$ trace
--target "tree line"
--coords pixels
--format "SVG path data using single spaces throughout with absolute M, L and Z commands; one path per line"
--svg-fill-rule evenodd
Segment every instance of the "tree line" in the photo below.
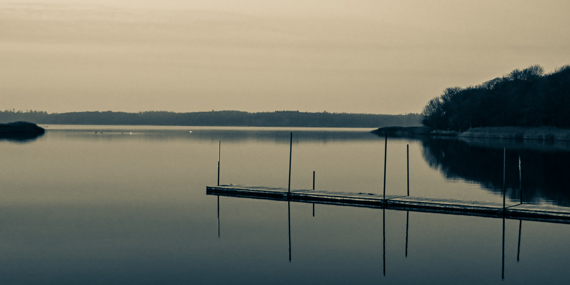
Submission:
M 200 112 L 180 113 L 161 111 L 149 111 L 134 113 L 108 111 L 56 113 L 49 114 L 43 111 L 25 111 L 8 110 L 0 112 L 0 122 L 27 121 L 39 124 L 73 124 L 96 125 L 160 125 L 183 126 L 250 126 L 273 127 L 351 127 L 374 128 L 389 126 L 416 126 L 421 125 L 421 114 L 392 115 L 364 114 L 344 113 L 284 111 L 251 113 L 240 111 L 222 111 Z
M 564 66 L 549 74 L 545 74 L 543 68 L 537 64 L 522 70 L 516 69 L 507 75 L 490 80 L 479 85 L 465 88 L 453 87 L 445 89 L 442 95 L 429 101 L 422 112 L 424 125 L 434 129 L 464 131 L 472 127 L 509 126 L 534 127 L 541 126 L 551 126 L 563 128 L 570 128 L 570 65 Z

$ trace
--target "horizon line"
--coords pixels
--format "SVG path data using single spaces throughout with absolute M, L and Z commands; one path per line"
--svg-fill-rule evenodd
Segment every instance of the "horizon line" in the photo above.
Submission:
M 263 111 L 254 112 L 237 110 L 221 110 L 199 111 L 178 112 L 174 111 L 158 110 L 132 111 L 120 111 L 108 110 L 102 111 L 98 110 L 94 111 L 77 111 L 55 112 L 51 112 L 40 110 L 25 110 L 8 109 L 0 111 L 1 112 L 26 113 L 45 113 L 48 115 L 57 114 L 80 113 L 124 113 L 128 114 L 147 113 L 170 113 L 177 114 L 200 113 L 205 113 L 228 112 L 237 112 L 250 114 L 275 113 L 283 112 L 284 113 L 294 113 L 317 114 L 344 114 L 367 115 L 386 115 L 390 116 L 409 115 L 421 115 L 421 113 L 413 113 L 413 112 L 402 114 L 392 114 L 370 113 L 339 112 L 329 112 L 325 110 L 320 112 L 316 112 L 293 110 L 285 110 Z

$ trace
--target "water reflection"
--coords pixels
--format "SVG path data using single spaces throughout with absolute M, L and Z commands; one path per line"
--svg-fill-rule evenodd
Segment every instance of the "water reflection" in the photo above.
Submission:
M 506 161 L 506 194 L 509 199 L 529 203 L 547 202 L 563 206 L 570 206 L 570 192 L 563 191 L 570 182 L 570 177 L 566 175 L 564 170 L 570 158 L 570 144 L 544 141 L 534 141 L 524 142 L 509 140 L 471 140 L 420 138 L 415 141 L 421 144 L 423 157 L 430 167 L 441 171 L 448 180 L 463 180 L 481 185 L 484 189 L 498 196 L 502 195 L 503 147 L 507 148 Z M 282 145 L 288 143 L 291 129 L 271 128 L 230 128 L 168 127 L 90 126 L 83 129 L 49 128 L 48 135 L 83 140 L 108 142 L 115 141 L 128 141 L 132 142 L 149 141 L 207 142 L 219 144 L 223 141 L 232 145 L 236 144 L 267 143 Z M 295 129 L 294 144 L 311 143 L 342 145 L 356 144 L 349 147 L 356 151 L 360 143 L 381 144 L 382 138 L 370 133 L 364 129 L 355 130 L 337 129 Z M 396 149 L 388 145 L 391 158 Z M 396 174 L 391 174 L 388 179 L 390 184 Z M 389 162 L 401 160 L 397 153 L 395 158 Z M 389 185 L 392 190 L 400 185 Z M 407 179 L 417 179 L 417 175 Z M 390 140 L 403 140 L 401 137 Z M 377 169 L 381 170 L 383 166 L 379 165 Z M 423 194 L 430 197 L 434 194 Z M 243 164 L 242 158 L 238 163 Z M 218 150 L 218 162 L 220 154 Z M 228 155 L 236 155 L 235 152 Z
M 189 140 L 215 142 L 220 141 L 236 143 L 250 142 L 254 141 L 261 142 L 273 142 L 279 144 L 289 143 L 288 139 L 291 131 L 295 132 L 294 143 L 305 142 L 319 142 L 326 143 L 331 142 L 354 141 L 365 141 L 378 140 L 378 137 L 370 132 L 370 129 L 343 129 L 335 128 L 327 129 L 301 128 L 297 129 L 287 128 L 216 128 L 194 127 L 164 127 L 160 128 L 128 126 L 87 126 L 83 129 L 56 127 L 49 127 L 49 135 L 63 135 L 77 139 L 118 140 Z
M 502 196 L 502 148 L 507 147 L 506 162 L 506 191 L 508 199 L 530 203 L 547 202 L 564 206 L 570 206 L 570 192 L 563 191 L 570 182 L 570 176 L 565 174 L 566 163 L 570 158 L 570 144 L 541 141 L 520 142 L 511 140 L 473 140 L 468 142 L 455 139 L 418 138 L 414 143 L 421 144 L 423 157 L 432 168 L 438 169 L 450 180 L 463 180 L 481 185 L 486 191 Z M 109 126 L 59 127 L 50 126 L 47 136 L 59 139 L 67 139 L 97 141 L 104 143 L 118 141 L 140 142 L 145 141 L 173 141 L 193 143 L 214 143 L 219 145 L 220 141 L 229 142 L 228 146 L 250 144 L 254 143 L 279 145 L 288 144 L 291 129 L 279 128 L 214 128 L 192 127 L 149 127 Z M 367 146 L 381 147 L 382 138 L 370 133 L 365 129 L 293 129 L 295 133 L 293 139 L 295 143 L 318 143 L 348 147 L 355 152 L 364 147 L 360 143 L 368 143 Z M 356 173 L 366 179 L 356 179 L 342 187 L 349 189 L 356 183 L 370 183 L 372 176 L 363 176 L 367 172 L 371 173 L 375 166 L 381 172 L 382 166 L 369 161 L 367 167 L 353 167 L 349 169 L 341 169 L 338 164 L 332 167 L 330 162 L 320 163 L 330 168 L 322 167 L 324 175 L 336 171 L 344 176 L 348 173 Z M 234 148 L 225 163 L 224 179 L 228 179 L 227 170 L 237 165 L 245 165 L 251 161 L 252 154 L 239 156 L 243 150 Z M 335 156 L 346 165 L 360 163 L 364 161 L 340 159 L 343 153 L 325 153 L 329 157 L 325 158 L 314 148 L 315 159 L 311 161 L 313 169 L 322 161 L 332 160 Z M 388 147 L 391 163 L 401 161 L 400 154 L 393 154 L 397 149 L 391 143 Z M 388 184 L 394 181 L 404 181 L 397 176 L 407 172 L 399 170 L 389 175 Z M 424 169 L 414 169 L 412 176 L 403 179 L 419 179 Z M 422 187 L 428 185 L 427 171 L 421 178 Z M 387 186 L 390 190 L 400 188 L 399 182 Z M 434 194 L 421 189 L 423 196 L 434 197 Z M 247 183 L 260 183 L 253 180 L 248 173 Z M 267 155 L 277 156 L 275 149 L 271 149 Z M 438 186 L 434 192 L 443 192 L 445 187 Z M 453 198 L 453 190 L 442 197 Z M 295 171 L 300 171 L 305 165 L 299 164 Z M 238 183 L 236 177 L 228 182 Z M 330 179 L 322 179 L 323 183 L 329 183 Z M 417 161 L 410 166 L 417 168 Z M 369 157 L 374 149 L 369 149 Z M 269 171 L 266 166 L 261 171 Z M 390 140 L 403 140 L 402 137 Z M 235 176 L 241 179 L 246 175 Z M 519 156 L 521 168 L 519 175 Z M 488 197 L 481 195 L 483 200 Z M 474 200 L 480 197 L 468 198 Z M 218 149 L 218 162 L 220 154 Z M 388 171 L 394 168 L 390 166 Z
M 387 211 L 399 211 L 397 210 L 390 210 L 382 207 L 382 273 L 385 278 L 387 275 L 387 240 L 386 223 Z M 506 223 L 507 217 L 503 215 L 502 219 L 501 248 L 501 279 L 505 280 L 506 261 L 506 228 L 507 228 Z M 288 198 L 287 203 L 288 229 L 288 260 L 290 264 L 292 261 L 292 239 L 291 234 L 292 230 L 291 219 L 291 200 Z M 405 240 L 405 258 L 408 259 L 409 222 L 409 211 L 406 211 Z M 522 220 L 519 220 L 518 233 L 517 255 L 516 259 L 519 264 L 520 258 L 522 231 Z M 233 196 L 229 195 L 230 198 L 247 199 L 260 199 L 260 197 L 253 197 Z M 219 220 L 219 195 L 217 195 L 218 203 L 218 238 L 219 236 L 220 227 Z M 489 219 L 485 217 L 473 216 L 479 219 Z M 469 258 L 465 258 L 466 261 L 472 260 Z M 449 215 L 447 214 L 434 214 L 437 215 Z M 339 207 L 338 205 L 332 207 Z M 421 239 L 421 234 L 419 238 Z
M 384 207 L 383 212 L 383 224 L 382 222 L 383 228 L 383 275 L 386 276 L 386 210 Z
M 407 259 L 408 253 L 408 236 L 409 220 L 409 211 L 406 211 L 406 234 L 405 251 L 405 256 Z
M 519 230 L 518 239 L 517 256 L 517 262 L 519 262 L 520 258 L 520 249 L 521 241 L 522 225 L 522 220 L 519 220 Z
M 526 203 L 537 203 L 544 199 L 551 201 L 555 204 L 563 206 L 570 206 L 570 192 L 564 191 L 570 183 L 570 178 L 565 171 L 570 160 L 570 152 L 559 149 L 543 150 L 536 148 L 511 147 L 506 147 L 506 193 L 508 198 Z M 424 158 L 432 168 L 437 168 L 449 179 L 461 179 L 480 184 L 490 191 L 501 195 L 503 183 L 503 150 L 498 140 L 492 148 L 490 141 L 483 145 L 469 143 L 465 141 L 454 139 L 439 139 L 427 138 L 422 140 Z M 519 170 L 519 156 L 520 158 L 520 173 Z
M 502 279 L 506 278 L 505 277 L 505 273 L 504 275 L 505 269 L 505 216 L 503 216 L 502 221 L 502 226 L 503 224 L 502 231 Z
M 204 186 L 216 184 L 216 161 L 219 154 L 219 137 L 192 139 L 194 133 L 181 129 L 129 134 L 103 129 L 102 135 L 91 130 L 49 131 L 35 142 L 22 145 L 0 143 L 2 183 L 0 215 L 1 229 L 0 284 L 187 284 L 377 284 L 524 284 L 563 284 L 569 277 L 564 268 L 568 265 L 570 226 L 562 224 L 548 224 L 525 220 L 525 238 L 520 240 L 520 263 L 516 263 L 518 220 L 507 219 L 505 233 L 505 282 L 500 279 L 501 220 L 485 218 L 414 212 L 409 219 L 404 211 L 385 210 L 385 218 L 379 209 L 340 207 L 319 204 L 319 216 L 311 217 L 312 205 L 281 201 L 224 198 L 204 195 Z M 323 190 L 382 193 L 383 139 L 352 131 L 345 136 L 369 138 L 340 140 L 343 136 L 323 134 L 322 139 L 295 146 L 292 187 L 311 189 L 311 173 L 316 170 L 319 174 L 317 189 Z M 263 141 L 238 140 L 224 144 L 221 182 L 286 187 L 289 131 L 284 131 L 282 142 L 273 141 L 268 130 Z M 467 183 L 448 183 L 423 161 L 421 141 L 389 140 L 387 194 L 406 195 L 406 143 L 410 143 L 411 195 L 449 198 L 464 188 L 476 193 L 465 199 L 494 198 L 493 194 Z M 295 261 L 288 263 L 289 225 L 285 224 L 285 210 L 290 218 L 291 256 L 295 249 Z M 303 142 L 311 134 L 300 132 L 295 138 Z M 409 254 L 406 259 L 406 227 L 408 223 Z M 220 238 L 223 217 L 224 239 Z
M 291 262 L 292 258 L 291 253 L 292 249 L 291 248 L 291 217 L 290 212 L 291 214 L 290 205 L 290 201 L 288 201 L 288 233 L 289 251 L 289 262 Z
M 19 143 L 25 143 L 34 141 L 45 134 L 41 133 L 43 134 L 25 133 L 0 133 L 0 141 L 5 141 Z
M 221 236 L 220 231 L 220 204 L 219 200 L 220 198 L 221 197 L 217 196 L 217 216 L 218 232 L 218 238 L 222 237 Z

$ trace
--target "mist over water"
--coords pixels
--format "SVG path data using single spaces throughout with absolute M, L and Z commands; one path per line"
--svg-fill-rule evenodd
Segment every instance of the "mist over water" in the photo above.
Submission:
M 519 249 L 519 221 L 507 220 L 505 224 L 505 278 L 502 282 L 502 221 L 498 219 L 410 212 L 398 211 L 319 205 L 315 205 L 315 217 L 311 204 L 245 199 L 219 196 L 206 196 L 206 185 L 216 185 L 219 140 L 221 144 L 221 184 L 287 187 L 290 128 L 134 127 L 124 126 L 49 126 L 44 136 L 22 143 L 0 140 L 1 177 L 0 226 L 0 280 L 4 284 L 172 284 L 189 283 L 212 284 L 281 284 L 348 283 L 429 284 L 452 283 L 470 284 L 561 283 L 570 277 L 564 269 L 568 266 L 570 226 L 523 221 Z M 410 194 L 414 196 L 502 202 L 502 149 L 485 147 L 452 140 L 424 140 L 388 139 L 387 195 L 406 195 L 406 145 L 410 144 Z M 294 129 L 292 189 L 309 189 L 312 185 L 312 171 L 316 171 L 316 188 L 321 190 L 381 193 L 383 180 L 384 139 L 359 129 Z M 520 154 L 523 163 L 524 203 L 568 204 L 559 169 L 568 154 L 561 150 L 554 152 L 507 148 L 507 183 L 509 199 L 517 200 L 518 172 L 514 162 Z

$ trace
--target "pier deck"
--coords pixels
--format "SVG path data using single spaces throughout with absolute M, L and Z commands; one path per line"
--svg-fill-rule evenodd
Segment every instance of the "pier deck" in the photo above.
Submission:
M 500 218 L 505 217 L 514 219 L 531 220 L 560 223 L 570 223 L 570 208 L 545 205 L 523 204 L 507 202 L 504 209 L 502 203 L 477 201 L 466 201 L 430 198 L 387 195 L 385 201 L 382 195 L 371 193 L 334 192 L 315 190 L 292 190 L 289 194 L 287 189 L 279 188 L 228 185 L 207 186 L 206 191 L 208 195 L 224 196 L 298 202 L 374 208 L 384 208 L 389 209 L 464 215 L 494 217 Z

